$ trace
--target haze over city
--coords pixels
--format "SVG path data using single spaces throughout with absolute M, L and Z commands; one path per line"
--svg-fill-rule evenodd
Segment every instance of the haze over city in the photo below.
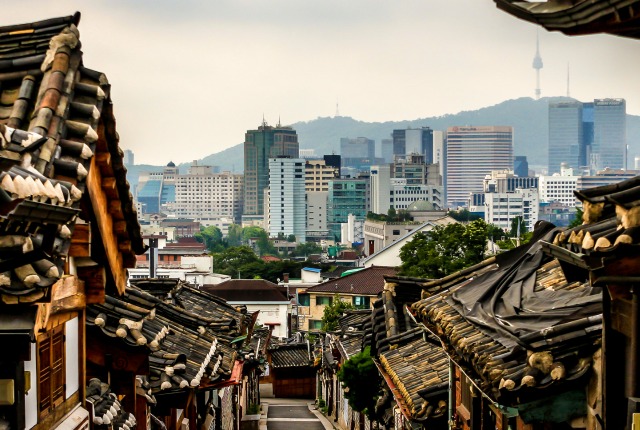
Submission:
M 112 85 L 122 148 L 134 150 L 137 163 L 163 165 L 169 160 L 179 163 L 197 159 L 243 142 L 245 130 L 257 127 L 264 117 L 269 124 L 305 121 L 338 114 L 364 121 L 409 120 L 480 108 L 523 96 L 534 97 L 535 73 L 531 65 L 535 52 L 536 27 L 499 11 L 492 0 L 375 2 L 356 0 L 347 2 L 278 0 L 266 2 L 232 1 L 201 2 L 139 1 L 86 2 L 75 0 L 48 2 L 28 0 L 8 5 L 0 19 L 0 25 L 32 21 L 82 11 L 81 35 L 86 63 L 104 72 Z M 539 29 L 540 51 L 544 65 L 541 74 L 542 97 L 567 95 L 567 67 L 570 63 L 570 96 L 584 101 L 609 97 L 626 98 L 628 114 L 640 114 L 638 70 L 637 42 L 607 35 L 569 37 Z

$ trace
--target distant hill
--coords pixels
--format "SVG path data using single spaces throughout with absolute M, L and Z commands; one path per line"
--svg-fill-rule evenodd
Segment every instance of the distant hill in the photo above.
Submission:
M 435 117 L 401 121 L 377 122 L 362 122 L 349 117 L 320 117 L 314 120 L 290 124 L 298 133 L 301 149 L 314 148 L 316 155 L 340 153 L 339 141 L 343 137 L 366 137 L 375 140 L 379 148 L 380 140 L 389 138 L 393 129 L 428 126 L 435 130 L 445 130 L 449 127 L 468 125 L 502 125 L 514 127 L 514 155 L 526 155 L 530 165 L 546 165 L 548 144 L 548 105 L 550 101 L 570 100 L 565 97 L 547 98 L 536 100 L 527 97 L 507 101 L 491 106 L 472 111 L 467 111 Z M 219 166 L 221 170 L 243 172 L 243 145 L 239 144 L 217 153 L 206 156 L 197 162 L 206 165 Z M 629 146 L 630 166 L 635 155 L 640 155 L 640 116 L 627 115 L 627 139 Z M 159 171 L 163 166 L 136 165 L 129 168 L 128 178 L 133 187 L 137 182 L 139 171 Z M 186 172 L 190 162 L 178 165 L 181 172 Z

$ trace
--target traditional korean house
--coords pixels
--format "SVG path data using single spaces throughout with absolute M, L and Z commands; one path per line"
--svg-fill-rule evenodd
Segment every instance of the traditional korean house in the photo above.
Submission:
M 153 416 L 161 420 L 168 429 L 190 428 L 195 430 L 205 424 L 209 428 L 232 429 L 237 427 L 244 410 L 258 399 L 258 375 L 254 352 L 243 346 L 253 319 L 220 299 L 195 289 L 177 280 L 165 279 L 146 279 L 128 287 L 124 295 L 117 297 L 107 296 L 105 303 L 90 306 L 87 310 L 87 329 L 91 336 L 88 358 L 88 373 L 97 377 L 110 379 L 112 387 L 124 396 L 123 405 L 134 411 L 138 422 L 146 422 Z M 245 361 L 251 364 L 244 369 Z
M 312 365 L 310 345 L 308 341 L 302 341 L 304 342 L 284 343 L 272 346 L 268 350 L 268 356 L 274 396 L 282 398 L 303 398 L 314 399 L 316 391 L 316 371 Z
M 584 209 L 583 224 L 579 226 L 556 235 L 542 245 L 545 252 L 557 258 L 566 277 L 570 279 L 588 278 L 593 288 L 606 288 L 602 296 L 603 308 L 603 368 L 599 380 L 602 391 L 602 407 L 598 408 L 599 418 L 607 428 L 631 429 L 640 425 L 640 383 L 638 379 L 640 364 L 640 345 L 638 337 L 640 332 L 640 302 L 638 298 L 640 278 L 640 235 L 640 221 L 638 205 L 640 201 L 640 176 L 615 184 L 575 192 L 576 196 L 582 203 Z
M 438 338 L 451 363 L 451 398 L 455 401 L 449 410 L 449 418 L 461 429 L 532 429 L 596 428 L 596 423 L 601 416 L 599 400 L 601 396 L 597 376 L 600 369 L 602 316 L 601 289 L 590 285 L 587 274 L 566 274 L 557 259 L 544 252 L 543 244 L 562 232 L 547 223 L 539 221 L 532 242 L 484 262 L 485 267 L 478 272 L 478 267 L 468 269 L 465 274 L 425 283 L 423 298 L 412 305 L 412 311 L 425 329 Z M 437 283 L 454 282 L 447 289 L 435 294 L 428 293 Z
M 119 145 L 108 81 L 105 75 L 84 65 L 78 29 L 80 14 L 75 15 L 0 28 L 0 341 L 5 349 L 0 359 L 0 422 L 12 429 L 88 428 L 90 417 L 85 407 L 87 394 L 85 379 L 85 305 L 104 301 L 106 291 L 115 295 L 124 293 L 126 283 L 126 268 L 135 265 L 135 255 L 145 252 Z

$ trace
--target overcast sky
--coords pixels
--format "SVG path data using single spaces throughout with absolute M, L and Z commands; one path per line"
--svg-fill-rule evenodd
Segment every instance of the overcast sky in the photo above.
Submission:
M 83 14 L 79 25 L 86 66 L 105 73 L 112 85 L 112 96 L 122 148 L 134 150 L 137 164 L 162 164 L 195 160 L 242 142 L 245 130 L 257 128 L 264 116 L 269 124 L 287 124 L 335 115 L 337 102 L 340 114 L 364 121 L 408 120 L 451 113 L 493 105 L 509 99 L 534 95 L 535 77 L 532 62 L 535 52 L 536 27 L 498 10 L 492 0 L 149 0 L 21 0 L 4 5 L 0 25 L 15 24 L 71 14 L 78 10 Z M 627 99 L 627 113 L 640 115 L 640 42 L 607 35 L 572 37 L 539 29 L 540 49 L 544 67 L 541 72 L 542 96 L 567 95 L 567 67 L 570 63 L 570 95 L 583 101 L 609 97 Z

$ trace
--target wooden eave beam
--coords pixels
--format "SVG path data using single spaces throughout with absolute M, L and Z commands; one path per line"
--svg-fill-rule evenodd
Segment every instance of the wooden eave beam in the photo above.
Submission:
M 116 179 L 113 177 L 104 177 L 103 175 L 102 179 L 101 186 L 103 190 L 106 194 L 109 200 L 114 200 L 118 201 L 119 199 L 117 188 Z
M 120 220 L 122 217 L 121 205 L 119 201 L 109 201 L 102 187 L 102 177 L 95 157 L 93 157 L 87 178 L 87 188 L 102 240 L 110 270 L 119 294 L 124 294 L 127 280 L 125 267 L 123 263 L 123 258 L 120 252 L 117 239 L 114 233 L 114 217 L 112 211 L 114 202 L 120 208 Z

